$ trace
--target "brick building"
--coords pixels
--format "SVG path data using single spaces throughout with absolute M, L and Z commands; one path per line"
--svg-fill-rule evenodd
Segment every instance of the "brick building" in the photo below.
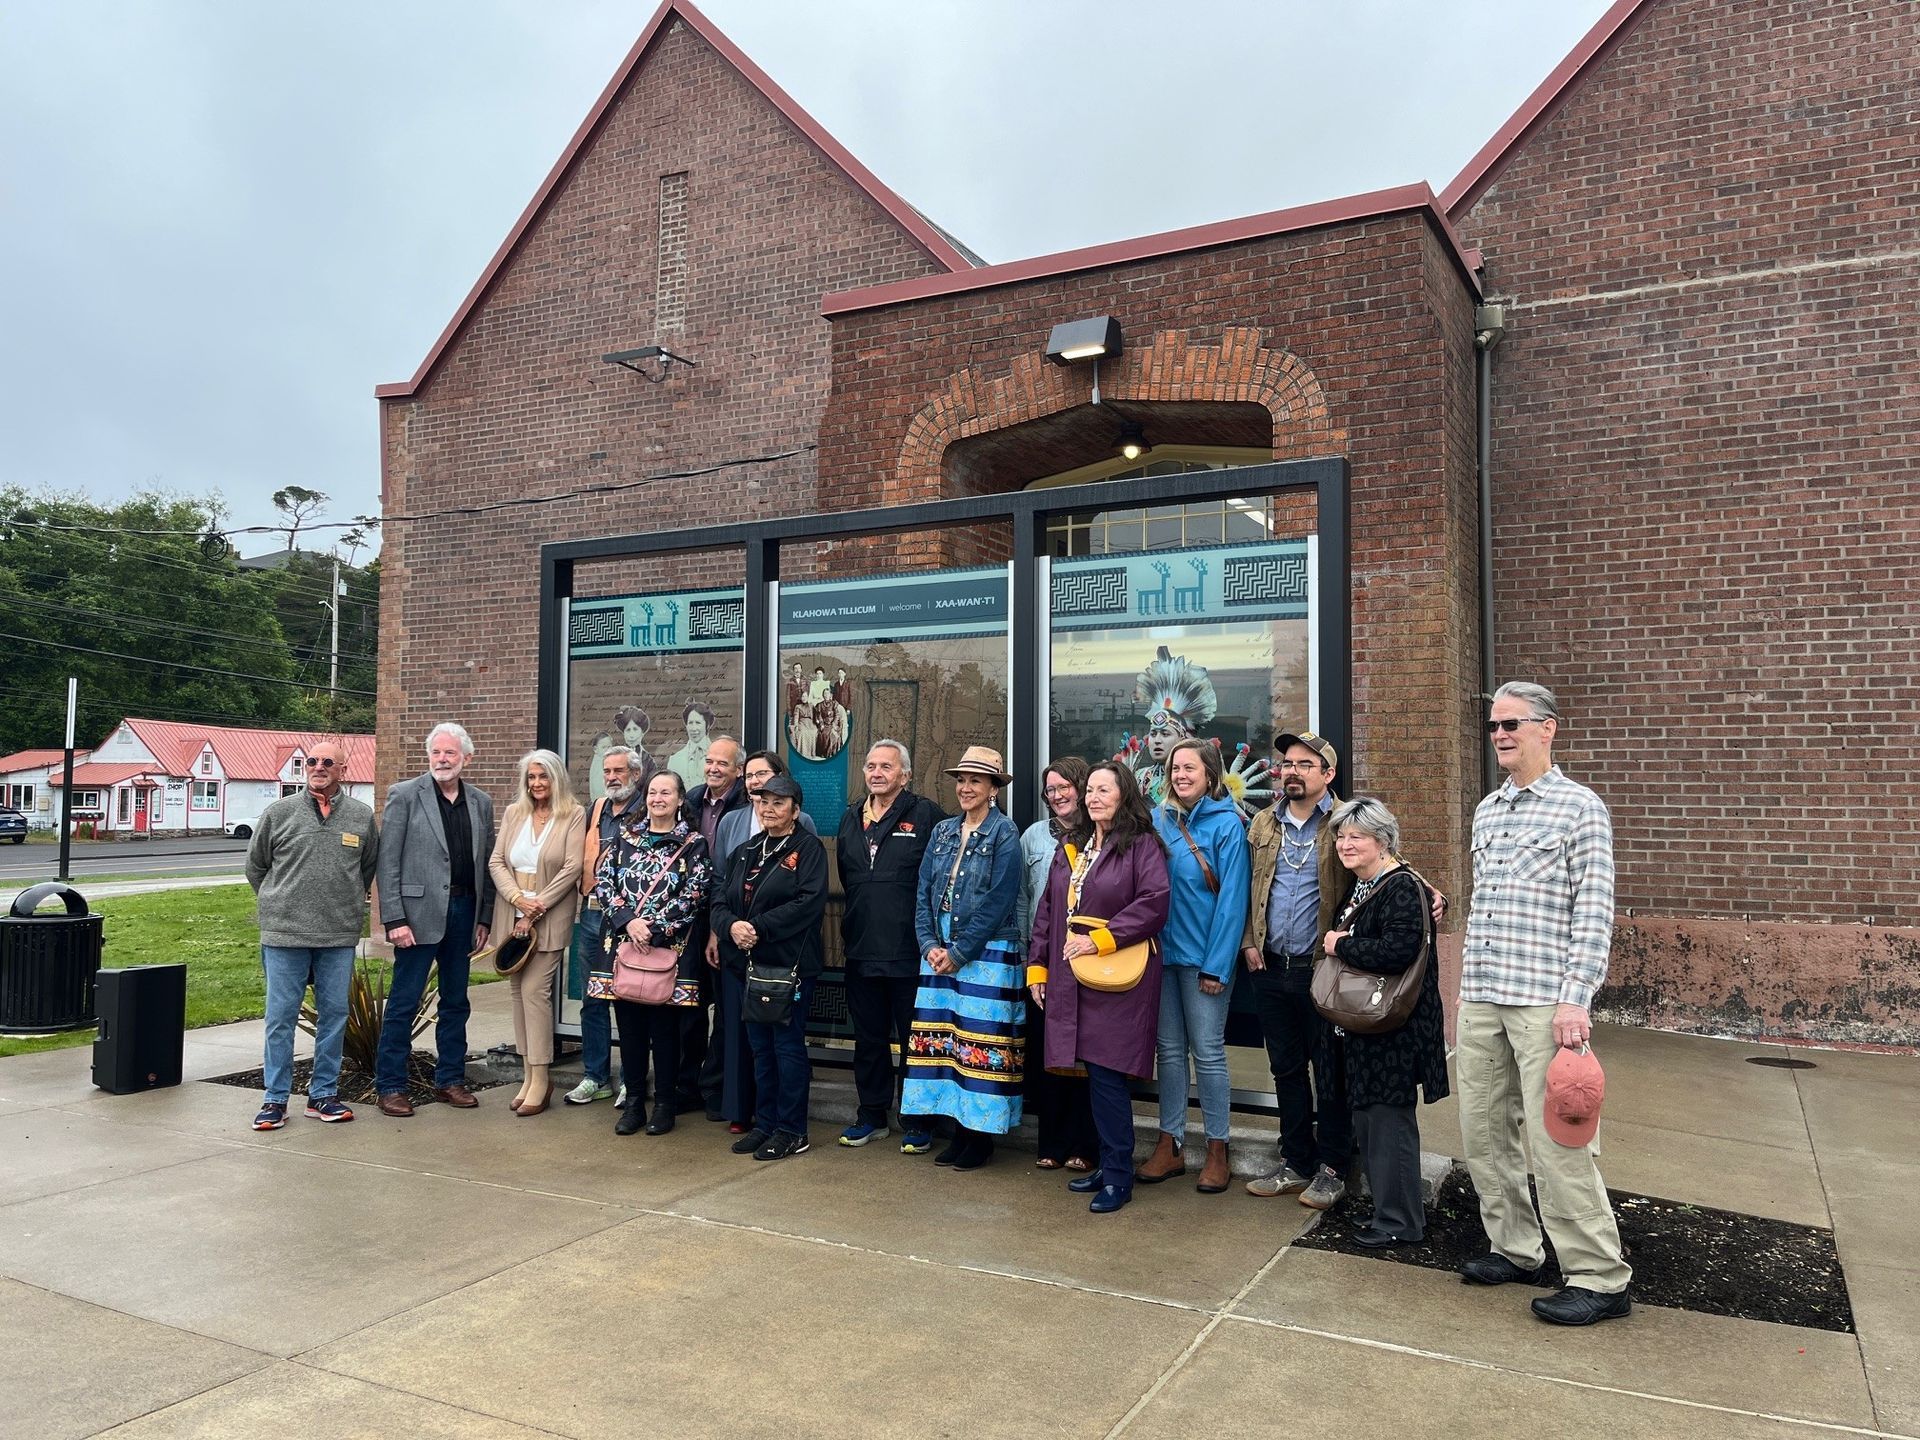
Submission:
M 1904 480 L 1917 401 L 1901 361 L 1912 350 L 1914 14 L 1903 4 L 1623 0 L 1439 199 L 1420 186 L 986 268 L 859 167 L 688 4 L 668 0 L 414 380 L 381 389 L 387 534 L 380 728 L 383 779 L 407 772 L 429 723 L 451 714 L 475 731 L 484 783 L 499 783 L 542 717 L 584 768 L 587 671 L 540 645 L 541 545 L 1032 491 L 1323 456 L 1344 460 L 1351 681 L 1293 620 L 1209 627 L 1175 620 L 1134 574 L 1118 582 L 1133 636 L 1215 649 L 1216 737 L 1261 739 L 1338 695 L 1351 731 L 1348 778 L 1396 806 L 1411 854 L 1463 894 L 1466 827 L 1483 772 L 1479 399 L 1489 400 L 1494 666 L 1555 685 L 1568 712 L 1563 762 L 1614 805 L 1623 878 L 1611 1009 L 1654 1024 L 1911 1041 L 1920 976 L 1911 724 L 1905 721 L 1916 502 Z M 1280 470 L 1242 497 L 1079 510 L 1047 519 L 1052 574 L 1133 549 L 1184 565 L 1195 597 L 1261 546 L 1297 546 L 1326 575 L 1312 504 Z M 782 590 L 893 572 L 983 575 L 1022 552 L 1006 526 L 921 512 L 908 533 L 806 533 L 780 550 Z M 653 592 L 680 622 L 757 607 L 746 553 L 716 532 L 673 552 L 584 554 L 566 575 L 574 655 L 585 601 Z M 735 648 L 644 650 L 652 707 L 712 694 L 721 724 L 772 733 L 771 652 L 743 668 Z M 981 678 L 983 652 L 932 675 L 928 715 L 957 696 L 969 725 L 998 724 L 1021 677 Z M 1094 315 L 1119 320 L 1126 345 L 1098 371 L 1042 359 L 1051 326 Z M 825 646 L 776 658 L 825 715 L 843 690 Z M 1272 701 L 1232 690 L 1226 631 L 1271 655 Z M 924 683 L 907 659 L 871 646 L 867 698 Z M 1130 666 L 1108 659 L 1107 718 L 1128 725 Z M 638 376 L 599 357 L 652 344 L 697 363 L 645 358 Z M 1053 735 L 1072 734 L 1055 665 Z

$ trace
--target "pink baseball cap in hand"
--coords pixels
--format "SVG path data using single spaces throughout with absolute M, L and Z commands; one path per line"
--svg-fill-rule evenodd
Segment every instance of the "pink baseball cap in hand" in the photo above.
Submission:
M 1587 1046 L 1576 1049 L 1562 1048 L 1551 1062 L 1547 1074 L 1543 1122 L 1548 1136 L 1559 1145 L 1571 1148 L 1585 1147 L 1591 1143 L 1596 1132 L 1605 1092 L 1605 1076 L 1598 1059 Z

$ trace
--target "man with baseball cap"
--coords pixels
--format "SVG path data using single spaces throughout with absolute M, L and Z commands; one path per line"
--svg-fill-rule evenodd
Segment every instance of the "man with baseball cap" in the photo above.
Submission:
M 1329 790 L 1338 763 L 1334 745 L 1308 729 L 1276 737 L 1274 766 L 1285 801 L 1255 815 L 1249 829 L 1252 898 L 1241 957 L 1250 974 L 1279 1106 L 1281 1165 L 1245 1184 L 1248 1193 L 1265 1198 L 1298 1192 L 1301 1205 L 1324 1210 L 1343 1197 L 1354 1142 L 1340 1037 L 1312 1005 L 1310 993 L 1314 962 L 1322 937 L 1330 928 L 1343 868 L 1323 827 L 1333 805 Z
M 1615 905 L 1610 816 L 1599 796 L 1565 776 L 1550 756 L 1560 717 L 1553 692 L 1534 683 L 1508 682 L 1494 693 L 1487 728 L 1506 781 L 1477 807 L 1472 832 L 1473 895 L 1464 950 L 1456 1057 L 1463 1145 L 1492 1249 L 1460 1267 L 1466 1282 L 1489 1285 L 1536 1280 L 1544 1260 L 1542 1220 L 1566 1282 L 1561 1291 L 1531 1301 L 1535 1315 L 1557 1325 L 1586 1325 L 1628 1314 L 1630 1270 L 1624 1261 L 1615 1218 L 1590 1148 L 1602 1092 L 1597 1063 L 1585 1049 L 1592 1033 L 1589 1006 L 1606 973 Z M 1528 1191 L 1528 1151 L 1539 1196 L 1538 1220 Z

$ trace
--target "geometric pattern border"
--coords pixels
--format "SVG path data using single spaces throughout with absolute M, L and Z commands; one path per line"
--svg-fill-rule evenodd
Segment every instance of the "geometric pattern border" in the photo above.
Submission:
M 1304 554 L 1288 554 L 1280 556 L 1264 556 L 1230 559 L 1225 563 L 1223 581 L 1225 604 L 1230 605 L 1266 605 L 1281 601 L 1303 602 L 1306 598 L 1306 564 Z
M 618 645 L 624 641 L 624 611 L 618 607 L 603 609 L 574 611 L 571 617 L 570 644 L 576 646 Z
M 1097 569 L 1079 569 L 1057 572 L 1053 576 L 1052 610 L 1056 615 L 1079 616 L 1127 612 L 1127 586 L 1125 566 Z
M 689 641 L 744 637 L 744 600 L 693 601 L 689 607 Z

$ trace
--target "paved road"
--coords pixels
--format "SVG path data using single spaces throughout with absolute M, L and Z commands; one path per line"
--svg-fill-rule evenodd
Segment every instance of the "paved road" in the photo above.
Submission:
M 89 875 L 240 874 L 248 842 L 213 836 L 138 842 L 74 841 L 71 848 L 72 874 L 77 881 Z M 58 866 L 58 846 L 53 844 L 30 843 L 22 845 L 0 845 L 0 885 L 29 883 L 56 877 Z

